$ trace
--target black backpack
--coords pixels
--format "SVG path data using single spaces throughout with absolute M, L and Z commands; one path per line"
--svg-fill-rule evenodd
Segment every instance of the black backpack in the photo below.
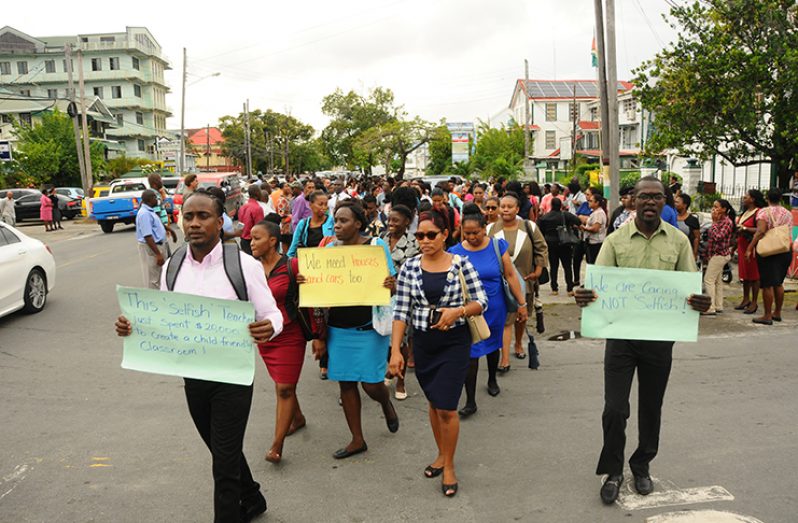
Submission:
M 230 243 L 222 243 L 223 253 L 223 261 L 224 269 L 228 279 L 233 287 L 239 300 L 244 301 L 248 301 L 249 299 L 240 259 L 240 252 L 237 245 Z M 187 252 L 188 245 L 184 244 L 176 250 L 169 260 L 166 269 L 166 283 L 168 291 L 173 291 L 176 279 L 181 268 Z

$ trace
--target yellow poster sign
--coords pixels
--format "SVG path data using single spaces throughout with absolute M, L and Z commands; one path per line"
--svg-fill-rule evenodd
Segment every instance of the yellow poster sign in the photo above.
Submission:
M 299 271 L 307 281 L 300 286 L 299 295 L 300 307 L 319 307 L 388 305 L 390 301 L 390 290 L 384 287 L 383 282 L 389 274 L 384 248 L 380 246 L 363 245 L 365 246 L 339 246 L 328 248 L 303 248 L 298 250 L 298 259 Z

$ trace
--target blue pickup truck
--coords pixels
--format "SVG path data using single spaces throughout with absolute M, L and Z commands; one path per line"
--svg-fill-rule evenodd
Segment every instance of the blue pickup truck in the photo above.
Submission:
M 149 185 L 145 179 L 119 180 L 112 183 L 108 195 L 104 197 L 92 198 L 89 203 L 89 216 L 97 221 L 104 233 L 112 233 L 115 223 L 133 224 L 141 203 L 141 196 L 144 190 L 148 189 Z

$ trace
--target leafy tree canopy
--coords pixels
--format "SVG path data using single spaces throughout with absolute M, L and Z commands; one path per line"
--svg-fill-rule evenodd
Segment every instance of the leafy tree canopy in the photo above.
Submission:
M 736 166 L 760 163 L 756 157 L 761 155 L 773 163 L 777 171 L 780 185 L 785 187 L 791 170 L 798 167 L 798 47 L 798 8 L 793 0 L 703 0 L 687 4 L 675 4 L 668 19 L 678 34 L 676 41 L 637 69 L 634 82 L 642 105 L 656 114 L 655 130 L 648 144 L 649 152 L 655 153 L 670 148 L 705 159 L 717 153 Z

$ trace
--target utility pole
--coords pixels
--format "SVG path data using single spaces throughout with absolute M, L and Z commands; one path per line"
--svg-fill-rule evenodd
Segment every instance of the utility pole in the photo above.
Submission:
M 72 121 L 77 155 L 79 166 L 81 183 L 85 195 L 90 196 L 90 184 L 87 184 L 87 180 L 85 168 L 85 160 L 82 147 L 78 119 L 78 113 L 70 114 Z M 68 79 L 68 87 L 66 96 L 73 105 L 76 99 L 73 77 L 72 58 L 72 51 L 71 44 L 65 44 L 64 50 Z
M 607 70 L 609 126 L 609 138 L 608 142 L 610 166 L 610 208 L 615 209 L 619 203 L 619 165 L 620 161 L 619 146 L 618 99 L 616 53 L 615 8 L 615 0 L 606 0 L 606 46 L 607 58 L 606 62 Z
M 210 128 L 209 124 L 206 124 L 206 170 L 210 173 L 210 158 L 211 154 L 210 143 Z
M 572 124 L 572 158 L 571 167 L 575 176 L 576 172 L 576 149 L 577 137 L 576 139 L 577 121 L 579 113 L 576 98 L 576 83 L 574 83 L 573 88 L 573 111 L 571 115 L 573 121 Z
M 185 158 L 185 107 L 186 91 L 187 69 L 187 54 L 185 46 L 183 49 L 183 67 L 182 80 L 181 103 L 181 122 L 179 150 L 179 159 L 176 163 L 177 170 L 176 174 L 181 176 L 184 170 Z
M 536 181 L 537 177 L 530 164 L 529 158 L 531 150 L 530 125 L 531 127 L 530 115 L 529 98 L 528 94 L 529 74 L 528 61 L 526 58 L 524 61 L 525 70 L 524 85 L 524 131 L 524 160 L 523 165 L 525 174 L 531 174 L 533 180 Z
M 243 105 L 244 112 L 245 116 L 245 136 L 246 158 L 246 176 L 249 180 L 252 176 L 252 169 L 251 146 L 250 132 L 249 111 L 249 101 L 247 100 Z
M 608 197 L 614 192 L 609 174 L 609 157 L 610 153 L 608 148 L 610 129 L 609 120 L 609 106 L 606 61 L 603 3 L 603 0 L 594 0 L 596 31 L 596 38 L 598 61 L 598 84 L 600 99 L 600 115 L 601 127 L 600 140 L 601 158 L 600 158 L 602 177 L 605 189 L 605 196 Z M 609 184 L 609 194 L 606 189 Z M 613 208 L 612 201 L 610 207 Z
M 93 182 L 93 176 L 90 152 L 90 145 L 87 118 L 87 110 L 85 102 L 83 63 L 83 58 L 82 49 L 77 50 L 79 85 L 79 90 L 83 140 L 85 176 L 84 183 L 84 188 L 85 194 L 88 194 L 89 185 Z

